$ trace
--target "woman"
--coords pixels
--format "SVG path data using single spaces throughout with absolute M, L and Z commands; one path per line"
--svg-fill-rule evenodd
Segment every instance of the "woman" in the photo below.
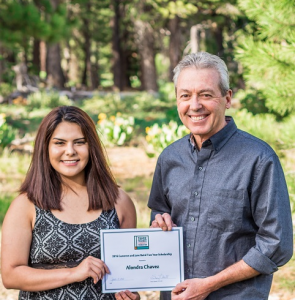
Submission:
M 103 149 L 97 134 L 94 123 L 88 115 L 79 108 L 70 106 L 64 106 L 53 109 L 43 120 L 37 133 L 32 161 L 26 177 L 20 189 L 20 194 L 12 203 L 6 215 L 2 229 L 2 278 L 5 288 L 20 289 L 19 299 L 130 299 L 139 300 L 139 294 L 126 291 L 115 294 L 101 294 L 101 278 L 110 271 L 100 258 L 100 229 L 129 228 L 136 228 L 136 213 L 134 205 L 126 193 L 118 188 L 107 164 Z

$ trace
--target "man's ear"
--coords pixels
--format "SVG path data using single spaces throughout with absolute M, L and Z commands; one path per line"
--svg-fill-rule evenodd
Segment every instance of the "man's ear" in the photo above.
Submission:
M 226 97 L 225 95 L 226 99 L 226 109 L 229 109 L 231 106 L 232 92 L 233 91 L 229 89 L 227 92 Z

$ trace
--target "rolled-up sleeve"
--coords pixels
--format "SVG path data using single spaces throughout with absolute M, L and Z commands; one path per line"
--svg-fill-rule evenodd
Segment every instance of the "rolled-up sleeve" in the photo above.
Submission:
M 283 171 L 278 158 L 275 154 L 261 161 L 257 170 L 250 191 L 251 206 L 253 218 L 258 228 L 255 240 L 256 244 L 246 254 L 243 259 L 247 264 L 262 274 L 271 274 L 276 271 L 281 266 L 288 262 L 292 256 L 293 252 L 293 236 L 292 221 L 289 198 L 288 192 Z

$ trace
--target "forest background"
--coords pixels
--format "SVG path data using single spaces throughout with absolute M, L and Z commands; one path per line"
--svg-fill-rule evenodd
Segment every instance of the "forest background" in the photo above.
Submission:
M 184 55 L 198 51 L 207 51 L 224 59 L 229 69 L 231 86 L 234 93 L 233 106 L 230 112 L 239 127 L 268 142 L 280 157 L 287 181 L 293 214 L 295 210 L 295 143 L 294 139 L 295 123 L 295 0 L 232 0 L 228 1 L 208 0 L 200 1 L 164 0 L 0 0 L 0 224 L 29 166 L 36 131 L 43 117 L 54 107 L 61 105 L 76 105 L 85 110 L 93 119 L 108 153 L 116 153 L 117 157 L 110 155 L 115 161 L 120 155 L 121 161 L 129 150 L 135 158 L 140 151 L 141 169 L 146 169 L 145 173 L 134 173 L 131 156 L 126 156 L 129 161 L 121 171 L 115 173 L 116 179 L 134 199 L 138 213 L 138 227 L 147 227 L 149 214 L 146 204 L 152 179 L 153 168 L 157 157 L 164 147 L 187 133 L 177 114 L 172 76 L 172 70 Z M 295 299 L 295 258 L 275 276 L 272 299 Z M 110 163 L 115 170 L 115 163 L 110 158 Z

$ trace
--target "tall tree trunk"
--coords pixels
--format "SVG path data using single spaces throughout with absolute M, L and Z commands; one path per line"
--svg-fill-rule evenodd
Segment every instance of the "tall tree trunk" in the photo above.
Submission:
M 60 47 L 59 43 L 55 43 L 57 44 L 47 44 L 46 59 L 47 80 L 48 84 L 58 88 L 60 88 L 64 87 L 65 82 L 65 78 L 61 65 L 61 58 Z M 50 0 L 50 3 L 54 11 L 57 7 L 60 3 L 60 0 Z
M 123 89 L 123 86 L 121 78 L 122 69 L 121 71 L 122 64 L 121 47 L 120 34 L 119 27 L 120 21 L 120 17 L 119 2 L 115 0 L 112 0 L 111 5 L 112 10 L 114 11 L 114 15 L 111 21 L 112 33 L 112 57 L 113 55 L 112 64 L 112 68 L 114 84 L 114 88 L 121 90 Z
M 157 92 L 158 90 L 157 80 L 157 76 L 155 64 L 154 41 L 153 30 L 149 24 L 149 23 L 145 22 L 141 20 L 136 20 L 135 23 L 138 38 L 137 39 L 140 56 L 142 76 L 141 75 L 142 83 L 142 89 L 151 92 Z
M 180 48 L 181 42 L 180 21 L 179 17 L 176 15 L 174 18 L 169 20 L 168 28 L 170 32 L 169 49 L 169 58 L 170 60 L 169 75 L 171 81 L 173 78 L 173 70 L 181 59 L 181 50 Z
M 45 72 L 46 72 L 46 44 L 44 41 L 40 41 L 40 71 Z
M 40 40 L 34 39 L 33 46 L 33 57 L 32 61 L 33 67 L 33 72 L 38 75 L 39 75 L 41 68 L 40 51 Z
M 65 83 L 65 79 L 62 68 L 61 67 L 61 62 L 60 47 L 58 43 L 52 45 L 48 44 L 47 47 L 46 67 L 48 76 L 47 79 L 49 86 L 53 86 L 59 88 L 63 88 Z
M 217 45 L 218 54 L 221 58 L 222 57 L 224 53 L 223 38 L 223 29 L 220 24 L 220 26 L 215 27 L 214 29 L 213 27 L 213 32 Z
M 84 55 L 84 68 L 82 76 L 82 85 L 87 86 L 85 87 L 89 86 L 88 81 L 88 80 L 91 76 L 91 38 L 89 28 L 89 19 L 87 18 L 83 18 L 83 31 L 84 43 L 83 47 Z M 86 12 L 91 13 L 91 4 L 88 0 L 86 3 Z
M 84 67 L 82 77 L 82 85 L 86 86 L 87 88 L 88 84 L 88 79 L 91 73 L 91 60 L 90 62 L 91 54 L 91 48 L 90 50 L 91 45 L 90 36 L 87 30 L 85 30 L 84 33 L 84 43 L 83 47 L 84 55 Z
M 98 47 L 96 43 L 95 46 L 95 51 L 94 55 L 95 57 L 95 61 L 93 62 L 91 62 L 91 88 L 93 89 L 97 89 L 100 83 L 99 72 L 98 54 Z
M 112 33 L 112 57 L 113 55 L 112 64 L 112 68 L 114 84 L 114 88 L 121 90 L 121 91 L 130 86 L 130 82 L 127 73 L 127 55 L 123 45 L 122 44 L 122 35 L 129 35 L 124 28 L 123 31 L 120 31 L 120 24 L 125 7 L 124 8 L 123 4 L 116 0 L 112 0 L 111 4 L 111 8 L 114 12 L 114 15 L 111 21 Z
M 0 44 L 0 84 L 3 80 L 2 75 L 3 77 L 4 69 L 5 69 L 3 56 L 4 54 L 4 50 L 1 44 L 1 41 Z

